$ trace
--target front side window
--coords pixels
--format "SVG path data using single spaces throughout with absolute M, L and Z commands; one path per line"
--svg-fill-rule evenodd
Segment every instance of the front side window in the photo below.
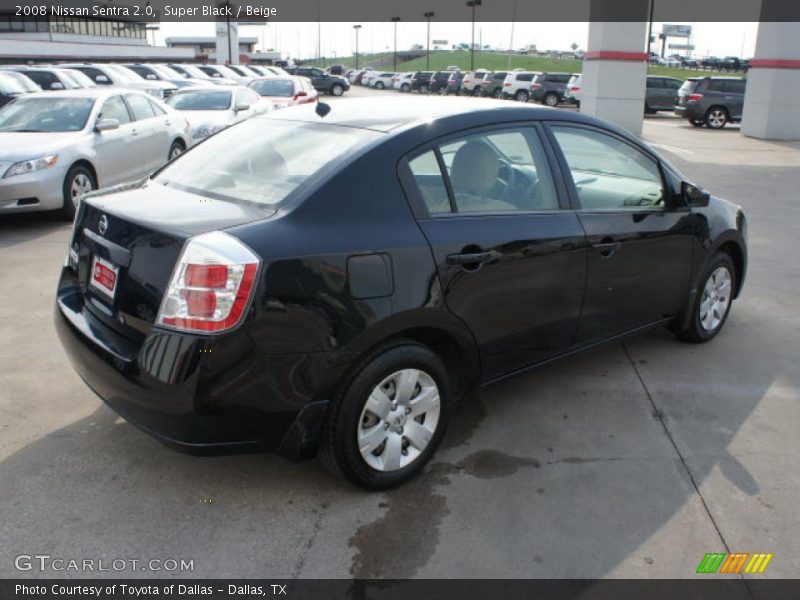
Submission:
M 657 163 L 651 158 L 632 146 L 614 137 L 595 130 L 573 127 L 554 126 L 552 130 L 567 162 L 583 210 L 635 209 L 645 207 L 664 207 L 663 183 Z
M 132 111 L 135 121 L 143 120 L 155 117 L 155 113 L 149 101 L 146 97 L 138 95 L 127 95 L 126 99 Z
M 130 123 L 131 119 L 127 108 L 121 96 L 112 96 L 105 101 L 98 115 L 98 120 L 107 119 L 114 119 L 118 121 L 120 125 Z
M 247 126 L 233 126 L 211 137 L 167 166 L 156 178 L 157 183 L 206 196 L 234 202 L 242 201 L 274 206 L 280 203 L 299 186 L 325 169 L 333 169 L 355 151 L 383 134 L 369 130 L 316 123 L 287 122 L 270 118 L 258 118 L 247 121 Z

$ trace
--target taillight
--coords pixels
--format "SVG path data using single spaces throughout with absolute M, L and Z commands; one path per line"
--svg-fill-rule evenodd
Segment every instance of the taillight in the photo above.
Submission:
M 188 240 L 174 269 L 156 320 L 156 324 L 186 332 L 218 333 L 234 328 L 242 319 L 253 292 L 260 260 L 251 250 L 235 238 L 226 233 L 217 231 L 199 235 Z
M 504 86 L 510 86 L 513 85 L 509 82 L 504 82 Z
M 688 96 L 688 101 L 692 101 L 695 102 L 700 100 L 703 98 L 703 94 L 697 93 L 693 93 Z
M 535 83 L 531 85 L 531 89 L 537 89 L 541 88 L 541 84 Z
M 572 92 L 578 92 L 582 89 L 578 86 L 573 86 L 571 89 Z

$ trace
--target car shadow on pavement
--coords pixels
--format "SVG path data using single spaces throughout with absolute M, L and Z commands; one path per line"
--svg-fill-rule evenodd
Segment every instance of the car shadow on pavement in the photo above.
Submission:
M 0 250 L 11 247 L 17 244 L 42 238 L 58 232 L 68 232 L 70 224 L 54 212 L 40 212 L 38 213 L 29 213 L 0 215 Z

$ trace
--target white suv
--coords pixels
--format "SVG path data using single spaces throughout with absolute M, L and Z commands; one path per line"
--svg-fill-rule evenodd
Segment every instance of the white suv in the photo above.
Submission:
M 491 72 L 485 69 L 481 69 L 476 71 L 467 73 L 462 80 L 461 89 L 462 96 L 464 94 L 480 95 L 482 82 L 486 74 Z
M 528 102 L 530 95 L 530 87 L 534 78 L 537 73 L 529 71 L 513 71 L 508 73 L 504 81 L 502 91 L 502 96 L 507 99 L 512 98 L 521 102 Z
M 567 84 L 564 94 L 564 102 L 580 106 L 580 102 L 582 79 L 582 74 L 576 74 L 572 76 Z
M 381 89 L 390 88 L 393 86 L 393 79 L 397 73 L 389 72 L 382 72 L 376 74 L 374 78 L 369 80 L 368 85 L 369 87 L 373 87 L 377 89 Z
M 407 72 L 405 73 L 399 73 L 394 77 L 393 82 L 393 88 L 401 91 L 402 92 L 411 92 L 411 81 L 415 74 L 415 72 Z

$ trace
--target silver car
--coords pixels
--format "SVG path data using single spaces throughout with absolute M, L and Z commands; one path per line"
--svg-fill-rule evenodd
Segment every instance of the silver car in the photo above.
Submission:
M 92 190 L 143 178 L 192 145 L 188 121 L 165 104 L 141 92 L 121 89 L 94 88 L 79 90 L 34 93 L 19 97 L 0 109 L 0 214 L 60 209 L 66 218 L 73 218 L 79 198 Z
M 240 86 L 222 87 L 210 85 L 181 89 L 170 97 L 167 104 L 185 116 L 190 123 L 192 139 L 195 143 L 225 128 L 259 114 L 272 111 L 274 103 L 263 100 L 259 94 L 248 88 Z
M 143 91 L 159 99 L 164 99 L 177 89 L 175 85 L 162 81 L 150 81 L 144 80 L 132 71 L 120 65 L 109 64 L 72 63 L 60 65 L 60 66 L 81 72 L 90 78 L 97 86 L 116 86 Z

